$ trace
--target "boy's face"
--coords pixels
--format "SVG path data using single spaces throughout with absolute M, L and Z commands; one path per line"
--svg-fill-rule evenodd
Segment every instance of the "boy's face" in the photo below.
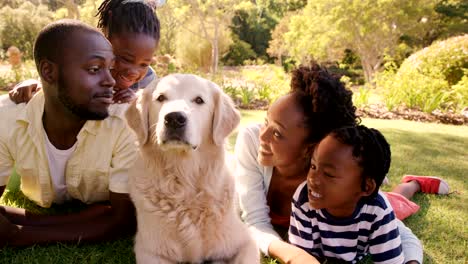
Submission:
M 115 89 L 120 90 L 129 88 L 130 86 L 144 78 L 152 61 L 153 55 L 156 49 L 158 43 L 153 37 L 142 33 L 122 33 L 124 34 L 115 35 L 110 38 L 116 58 L 115 66 L 112 73 L 116 81 Z
M 66 41 L 67 47 L 61 60 L 59 68 L 58 81 L 58 99 L 68 110 L 83 120 L 102 120 L 108 116 L 108 108 L 112 101 L 112 91 L 116 81 L 111 77 L 110 69 L 114 63 L 114 57 L 110 43 L 101 35 L 96 33 L 77 31 Z
M 352 154 L 352 147 L 344 144 L 340 142 L 331 136 L 326 136 L 319 144 L 316 148 L 312 156 L 311 165 L 307 178 L 308 196 L 310 205 L 315 209 L 325 209 L 333 216 L 342 218 L 351 216 L 352 215 L 359 200 L 362 196 L 367 195 L 361 189 L 362 169 L 358 164 Z

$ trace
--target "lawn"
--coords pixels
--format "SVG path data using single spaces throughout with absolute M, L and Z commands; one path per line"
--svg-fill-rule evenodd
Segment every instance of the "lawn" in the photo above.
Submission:
M 381 130 L 392 145 L 392 165 L 389 174 L 391 186 L 385 186 L 384 190 L 389 190 L 398 183 L 403 174 L 432 175 L 440 176 L 447 180 L 451 187 L 459 192 L 448 196 L 440 196 L 420 194 L 415 196 L 414 201 L 421 206 L 420 211 L 404 221 L 421 240 L 424 246 L 424 263 L 468 263 L 468 230 L 466 224 L 468 217 L 468 196 L 466 192 L 467 187 L 465 174 L 468 170 L 468 126 L 454 126 L 397 120 L 386 120 L 364 119 L 364 124 Z M 92 245 L 72 245 L 56 244 L 45 246 L 37 246 L 20 249 L 7 248 L 0 250 L 0 263 L 134 263 L 135 259 L 132 252 L 132 239 L 128 238 L 117 241 Z M 2 198 L 19 206 L 34 208 L 33 205 L 23 199 L 17 189 L 19 181 L 10 181 L 9 192 Z M 264 111 L 243 111 L 241 127 L 253 122 L 263 122 Z M 235 142 L 236 132 L 229 139 L 230 146 Z M 66 211 L 62 208 L 54 208 L 53 211 Z M 270 259 L 263 263 L 273 263 Z

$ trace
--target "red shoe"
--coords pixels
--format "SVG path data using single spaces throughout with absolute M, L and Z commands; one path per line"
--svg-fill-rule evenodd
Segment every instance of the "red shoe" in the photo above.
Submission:
M 413 181 L 413 180 L 418 182 L 423 193 L 438 194 L 448 194 L 449 192 L 449 186 L 447 182 L 438 177 L 430 176 L 405 175 L 402 179 L 401 182 L 405 183 L 408 182 Z

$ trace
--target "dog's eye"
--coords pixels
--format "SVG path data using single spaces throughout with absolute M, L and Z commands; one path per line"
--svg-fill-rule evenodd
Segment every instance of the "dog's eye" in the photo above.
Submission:
M 157 100 L 158 102 L 162 102 L 166 100 L 167 100 L 166 96 L 162 94 L 158 96 Z
M 204 104 L 204 100 L 200 97 L 199 96 L 197 97 L 192 101 L 195 102 L 197 104 Z

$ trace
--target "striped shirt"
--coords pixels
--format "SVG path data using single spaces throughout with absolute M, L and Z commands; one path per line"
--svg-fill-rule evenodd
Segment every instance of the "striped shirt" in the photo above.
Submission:
M 379 192 L 375 199 L 359 202 L 353 215 L 347 219 L 337 219 L 332 216 L 324 209 L 318 209 L 311 208 L 308 202 L 308 193 L 306 181 L 299 186 L 294 195 L 292 203 L 292 211 L 289 232 L 290 243 L 299 247 L 311 254 L 320 258 L 327 258 L 344 260 L 348 262 L 356 263 L 370 253 L 373 263 L 404 263 L 404 258 L 400 238 L 394 213 L 386 197 Z

